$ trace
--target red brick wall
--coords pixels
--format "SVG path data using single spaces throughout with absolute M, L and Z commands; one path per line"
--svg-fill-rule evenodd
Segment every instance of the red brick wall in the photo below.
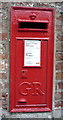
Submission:
M 56 72 L 55 70 L 56 74 L 56 78 L 55 82 L 56 86 L 55 84 L 56 87 L 55 92 L 55 107 L 59 108 L 59 107 L 63 106 L 62 95 L 63 97 L 63 44 L 62 31 L 62 27 L 63 15 L 61 11 L 59 11 L 61 12 L 57 11 L 56 16 L 56 55 L 55 53 L 56 61 L 56 70 L 55 68 Z

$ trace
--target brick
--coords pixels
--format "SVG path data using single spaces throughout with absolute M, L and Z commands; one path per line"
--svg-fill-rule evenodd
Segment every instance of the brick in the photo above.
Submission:
M 7 20 L 3 20 L 2 29 L 2 33 L 6 33 L 5 32 L 7 33 L 8 27 Z
M 0 59 L 7 59 L 8 56 L 7 53 L 2 53 L 4 54 L 0 53 Z
M 59 11 L 56 11 L 56 19 L 60 20 L 61 22 L 62 18 L 62 17 Z M 56 24 L 57 24 L 57 23 L 56 22 Z
M 63 92 L 55 92 L 55 100 L 60 100 L 61 99 L 62 101 L 63 97 Z
M 56 31 L 61 31 L 62 29 L 62 25 L 56 25 Z
M 8 93 L 4 91 L 2 91 L 2 97 L 4 98 L 8 96 Z
M 5 70 L 6 69 L 6 65 L 5 64 L 1 64 L 0 62 L 0 70 Z
M 58 88 L 61 89 L 63 89 L 63 82 L 59 82 L 58 84 Z
M 63 60 L 63 53 L 56 53 L 56 61 L 58 61 Z
M 2 98 L 3 104 L 6 100 L 6 96 L 3 96 Z
M 3 109 L 7 109 L 6 99 L 2 99 L 2 107 Z
M 7 110 L 7 105 L 5 104 L 1 106 L 3 107 L 2 108 Z
M 57 72 L 59 73 L 56 73 L 56 79 L 59 80 L 63 80 L 63 71 L 61 74 L 61 72 Z
M 0 73 L 0 79 L 7 79 L 7 74 L 5 73 Z
M 2 33 L 0 36 L 2 36 L 2 40 L 7 40 L 7 33 Z
M 6 70 L 7 68 L 7 62 L 3 61 L 3 63 L 1 60 L 0 65 L 0 70 Z
M 7 97 L 6 92 L 5 94 L 2 98 L 2 107 L 3 109 L 7 109 L 7 105 L 6 100 L 7 102 Z
M 56 92 L 55 95 L 55 100 L 57 100 L 61 99 L 61 94 L 63 93 L 59 92 Z
M 59 52 L 63 51 L 63 42 L 56 42 L 56 51 Z
M 7 88 L 9 87 L 8 81 L 7 83 L 6 81 L 4 87 Z
M 57 62 L 56 65 L 56 70 L 63 70 L 63 62 L 59 62 L 61 63 Z
M 60 40 L 58 41 L 62 40 L 62 38 L 61 34 L 58 34 L 57 36 L 57 40 Z
M 4 50 L 2 51 L 5 52 L 6 52 L 6 43 L 0 43 L 0 49 Z
M 62 107 L 63 105 L 62 106 L 63 102 L 61 100 L 59 101 L 57 101 L 55 105 L 55 107 Z

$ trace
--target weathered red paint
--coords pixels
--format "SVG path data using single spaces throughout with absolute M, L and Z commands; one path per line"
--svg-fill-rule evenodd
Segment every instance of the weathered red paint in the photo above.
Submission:
M 53 78 L 53 62 L 54 44 L 54 10 L 51 8 L 37 8 L 19 7 L 12 7 L 11 10 L 11 32 L 10 51 L 10 112 L 32 112 L 47 111 L 51 111 L 52 109 L 52 104 Z M 40 40 L 41 42 L 40 62 L 40 66 L 24 66 L 24 40 Z

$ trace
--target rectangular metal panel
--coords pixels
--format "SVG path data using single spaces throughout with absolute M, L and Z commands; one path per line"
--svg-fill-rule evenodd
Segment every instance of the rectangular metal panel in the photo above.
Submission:
M 12 7 L 11 10 L 11 32 L 10 51 L 10 112 L 32 112 L 47 111 L 51 111 L 52 109 L 52 100 L 53 82 L 53 62 L 54 44 L 54 10 L 50 8 L 35 8 L 17 7 Z

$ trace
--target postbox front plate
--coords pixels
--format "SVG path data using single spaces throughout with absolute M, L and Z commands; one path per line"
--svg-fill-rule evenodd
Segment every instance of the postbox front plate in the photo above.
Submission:
M 53 16 L 54 14 L 53 9 L 49 8 L 32 8 L 16 7 L 12 7 L 11 10 L 11 32 L 10 51 L 10 112 L 32 112 L 47 111 L 51 111 L 52 109 L 52 97 L 53 71 L 53 58 L 54 34 L 53 25 L 54 27 L 53 20 Z

